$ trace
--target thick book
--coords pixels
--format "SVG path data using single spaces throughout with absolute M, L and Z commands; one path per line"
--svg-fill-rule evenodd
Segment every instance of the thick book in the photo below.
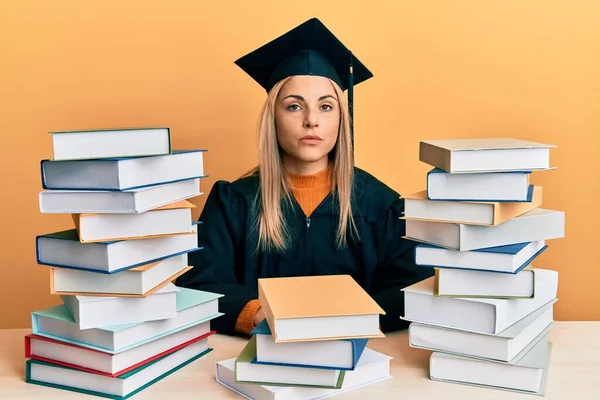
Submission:
M 402 289 L 405 296 L 404 315 L 400 318 L 413 322 L 419 322 L 480 333 L 497 334 L 557 297 L 558 283 L 558 272 L 554 270 L 539 269 L 535 275 L 536 294 L 534 298 L 521 299 L 463 298 L 439 297 L 434 295 L 434 276 Z
M 435 269 L 434 282 L 434 295 L 442 297 L 471 297 L 494 298 L 531 298 L 535 296 L 535 274 L 538 270 L 530 265 L 515 274 L 498 274 L 485 271 L 475 271 L 455 269 Z
M 152 186 L 161 185 L 187 180 L 206 177 L 204 169 L 203 159 L 205 150 L 179 150 L 167 155 L 143 157 L 132 157 L 90 160 L 64 161 L 41 160 L 41 177 L 43 189 L 60 190 L 87 190 L 120 191 L 136 189 Z
M 557 299 L 554 299 L 497 334 L 489 334 L 477 333 L 430 324 L 413 322 L 408 327 L 409 346 L 415 348 L 467 356 L 485 359 L 491 359 L 506 362 L 513 360 L 525 349 L 533 344 L 537 343 L 536 339 L 550 330 L 553 325 L 554 312 L 553 307 Z
M 202 325 L 197 325 L 120 353 L 116 354 L 91 349 L 81 346 L 32 334 L 25 336 L 25 357 L 92 373 L 112 377 L 117 377 L 149 363 L 155 360 L 199 341 L 203 341 L 207 350 L 208 346 L 208 337 L 213 335 L 215 331 L 205 333 Z
M 416 220 L 406 220 L 405 238 L 415 241 L 431 244 L 441 247 L 462 251 L 467 251 L 534 241 L 563 238 L 565 233 L 565 212 L 539 208 L 533 210 L 495 226 L 486 226 Z
M 36 360 L 26 360 L 25 382 L 89 395 L 119 400 L 127 399 L 156 383 L 189 364 L 199 359 L 213 350 L 212 348 L 206 349 L 206 345 L 203 341 L 199 341 L 177 351 L 155 360 L 129 372 L 116 377 L 105 376 Z
M 112 274 L 104 274 L 67 268 L 50 267 L 50 293 L 56 295 L 111 296 L 128 297 L 146 297 L 152 295 L 194 267 L 187 265 L 188 261 L 187 253 L 162 260 Z
M 110 242 L 81 243 L 75 229 L 40 235 L 36 239 L 37 264 L 55 267 L 68 268 L 99 273 L 112 274 L 193 251 L 202 251 L 198 246 L 197 223 L 190 223 L 193 233 L 136 240 L 122 240 Z
M 235 360 L 235 379 L 237 383 L 283 386 L 298 386 L 318 388 L 326 388 L 337 389 L 341 388 L 345 375 L 345 371 L 336 369 L 325 369 L 313 367 L 286 366 L 267 364 L 252 363 L 256 358 L 256 336 L 251 336 L 244 348 Z
M 256 339 L 256 363 L 305 367 L 314 367 L 347 370 L 354 370 L 368 342 L 368 339 L 345 339 L 326 341 L 275 343 L 266 319 L 250 332 Z
M 429 371 L 431 380 L 459 384 L 464 384 L 482 387 L 540 395 L 545 395 L 550 361 L 553 347 L 547 335 L 528 351 L 519 356 L 517 360 L 510 363 L 506 363 L 489 360 L 485 360 L 446 353 L 433 352 L 430 357 Z
M 541 206 L 542 202 L 542 187 L 537 185 L 534 189 L 531 202 L 491 202 L 428 200 L 426 191 L 421 191 L 404 196 L 405 205 L 405 209 L 403 217 L 405 219 L 456 223 L 474 225 L 495 226 L 499 225 L 511 219 L 524 214 Z
M 392 357 L 367 348 L 364 352 L 359 363 L 354 371 L 345 371 L 344 381 L 340 389 L 316 388 L 293 386 L 260 385 L 235 382 L 235 358 L 218 361 L 216 365 L 216 381 L 231 390 L 243 397 L 250 400 L 313 400 L 322 399 L 341 394 L 366 386 L 375 384 L 391 378 L 390 363 Z
M 443 268 L 478 271 L 483 271 L 512 274 L 517 273 L 531 263 L 544 251 L 548 248 L 543 239 L 538 241 L 520 243 L 509 245 L 477 249 L 470 251 L 460 251 L 422 243 L 415 246 L 415 262 L 416 266 Z
M 171 133 L 169 127 L 145 127 L 143 128 L 105 129 L 58 131 L 49 132 L 52 138 L 53 159 L 57 161 L 67 160 L 94 159 L 120 157 L 138 157 L 171 154 Z
M 223 315 L 219 310 L 218 300 L 224 295 L 180 287 L 176 298 L 177 313 L 175 317 L 169 319 L 126 324 L 82 330 L 80 330 L 72 316 L 63 304 L 43 310 L 32 312 L 32 333 L 38 335 L 105 352 L 116 354 L 175 333 L 193 326 L 202 325 L 205 333 L 210 332 L 210 321 Z
M 468 173 L 456 174 L 448 173 L 435 167 L 427 173 L 426 187 L 427 191 L 427 199 L 432 200 L 463 201 L 483 201 L 502 202 L 506 201 L 519 202 L 532 200 L 534 186 L 530 184 L 530 171 L 480 173 Z
M 85 213 L 122 214 L 142 213 L 169 204 L 201 195 L 200 186 L 200 178 L 194 178 L 171 183 L 119 191 L 93 190 L 42 190 L 39 194 L 39 202 L 40 212 L 52 214 L 60 213 L 81 214 Z
M 351 338 L 375 338 L 384 336 L 379 327 L 379 315 L 386 313 L 350 275 L 324 275 L 322 276 L 310 276 L 258 279 L 259 299 L 273 337 L 276 343 Z
M 419 150 L 419 160 L 449 173 L 499 172 L 514 171 L 529 171 L 554 169 L 550 165 L 550 149 L 558 146 L 512 138 L 476 138 L 474 139 L 421 140 Z
M 71 214 L 81 243 L 107 242 L 119 240 L 132 240 L 168 236 L 193 232 L 191 223 L 193 223 L 192 210 L 196 206 L 189 201 L 183 200 L 156 208 L 143 213 L 125 214 Z
M 167 319 L 175 317 L 177 312 L 176 299 L 179 288 L 172 283 L 169 284 L 152 295 L 144 298 L 90 296 L 80 296 L 62 295 L 61 300 L 75 321 L 80 330 L 133 323 Z

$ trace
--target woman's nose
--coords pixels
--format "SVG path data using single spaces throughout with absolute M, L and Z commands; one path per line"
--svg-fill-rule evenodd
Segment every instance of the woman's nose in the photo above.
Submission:
M 314 128 L 318 126 L 318 123 L 316 114 L 314 111 L 308 110 L 305 117 L 304 123 L 304 127 L 309 128 Z

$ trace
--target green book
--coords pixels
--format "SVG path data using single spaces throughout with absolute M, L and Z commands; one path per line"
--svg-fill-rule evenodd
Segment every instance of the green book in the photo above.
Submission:
M 256 336 L 252 336 L 244 348 L 235 361 L 235 369 L 234 373 L 236 382 L 241 383 L 276 386 L 292 386 L 318 388 L 340 389 L 344 381 L 345 371 L 337 369 L 326 369 L 315 367 L 293 366 L 256 363 Z
M 127 399 L 189 364 L 211 352 L 212 348 L 206 349 L 206 345 L 201 341 L 187 346 L 175 352 L 157 359 L 138 368 L 117 377 L 109 377 L 37 360 L 30 359 L 26 361 L 26 374 L 25 379 L 27 383 L 118 400 Z M 144 374 L 138 375 L 144 370 Z

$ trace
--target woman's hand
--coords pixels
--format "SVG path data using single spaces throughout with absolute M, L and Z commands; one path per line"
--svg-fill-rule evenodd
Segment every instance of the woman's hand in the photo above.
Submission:
M 254 317 L 253 323 L 255 327 L 260 324 L 265 317 L 262 307 L 259 307 Z

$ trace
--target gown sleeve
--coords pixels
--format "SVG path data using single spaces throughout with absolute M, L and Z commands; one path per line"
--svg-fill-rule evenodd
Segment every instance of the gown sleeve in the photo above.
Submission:
M 223 315 L 211 321 L 211 328 L 220 333 L 234 335 L 237 318 L 244 307 L 249 301 L 258 298 L 257 288 L 247 286 L 240 283 L 243 276 L 242 251 L 245 234 L 246 208 L 243 198 L 231 190 L 229 181 L 217 181 L 211 190 L 199 219 L 198 232 L 198 244 L 202 249 L 189 253 L 188 264 L 194 267 L 176 281 L 178 286 L 216 293 L 223 294 L 219 301 L 219 310 Z
M 400 316 L 404 316 L 404 293 L 401 289 L 432 276 L 434 272 L 433 268 L 416 266 L 414 262 L 414 248 L 418 243 L 402 238 L 405 233 L 405 221 L 398 218 L 403 215 L 404 207 L 404 199 L 398 198 L 377 222 L 375 228 L 375 235 L 377 251 L 379 262 L 375 274 L 375 284 L 372 296 L 375 301 L 386 311 L 386 315 L 382 315 L 380 319 L 382 332 L 396 331 L 408 327 L 408 322 L 400 319 Z

